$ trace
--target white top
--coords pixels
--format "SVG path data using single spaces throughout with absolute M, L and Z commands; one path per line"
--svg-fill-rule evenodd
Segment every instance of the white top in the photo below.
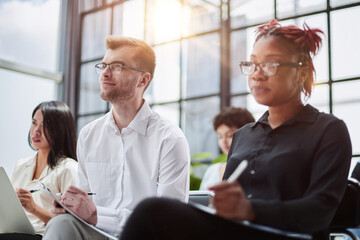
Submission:
M 70 158 L 65 158 L 53 169 L 46 166 L 38 180 L 44 183 L 51 191 L 55 193 L 59 192 L 63 192 L 71 185 L 77 185 L 77 173 L 78 165 L 76 161 Z M 39 185 L 34 181 L 32 179 L 34 174 L 36 163 L 36 155 L 26 159 L 22 159 L 18 161 L 14 170 L 12 178 L 12 183 L 15 188 L 24 188 L 29 190 L 34 189 L 40 189 Z M 53 199 L 49 194 L 44 191 L 38 191 L 33 193 L 32 192 L 33 201 L 38 205 L 51 212 Z M 43 234 L 46 226 L 39 218 L 32 214 L 25 211 L 30 221 L 34 227 L 37 234 Z
M 146 101 L 130 124 L 120 132 L 114 121 L 112 110 L 104 116 L 86 125 L 80 132 L 77 149 L 77 154 L 79 162 L 79 185 L 83 190 L 97 193 L 92 197 L 97 208 L 98 222 L 96 226 L 115 236 L 119 236 L 129 216 L 140 201 L 148 197 L 163 196 L 174 198 L 184 201 L 188 201 L 190 155 L 187 141 L 181 130 L 176 126 L 165 121 L 156 113 L 150 109 Z
M 210 165 L 207 169 L 205 173 L 202 181 L 200 186 L 200 190 L 208 190 L 208 188 L 217 184 L 221 182 L 223 180 L 221 179 L 220 178 L 220 173 L 219 175 L 220 170 L 220 166 L 225 163 L 215 163 L 217 164 Z

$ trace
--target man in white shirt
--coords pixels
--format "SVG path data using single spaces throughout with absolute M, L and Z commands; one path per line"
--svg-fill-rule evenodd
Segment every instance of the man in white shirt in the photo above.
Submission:
M 71 210 L 87 222 L 115 236 L 119 237 L 127 219 L 137 204 L 143 199 L 153 196 L 175 198 L 184 201 L 188 201 L 190 153 L 187 141 L 180 129 L 164 120 L 156 113 L 150 109 L 149 105 L 143 98 L 143 94 L 150 83 L 155 69 L 155 54 L 152 48 L 145 42 L 137 39 L 114 36 L 110 36 L 106 38 L 107 51 L 101 63 L 95 65 L 97 71 L 100 75 L 101 97 L 112 104 L 112 110 L 104 116 L 86 125 L 80 132 L 77 149 L 79 164 L 79 188 L 71 186 L 61 197 L 63 203 Z M 64 212 L 63 208 L 55 207 L 52 213 L 57 216 L 49 222 L 43 239 L 107 239 Z M 91 200 L 86 192 L 95 192 Z

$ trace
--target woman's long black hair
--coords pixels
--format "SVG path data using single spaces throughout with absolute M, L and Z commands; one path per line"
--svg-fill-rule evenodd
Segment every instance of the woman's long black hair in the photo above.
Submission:
M 33 118 L 36 112 L 36 111 L 40 109 L 43 115 L 43 132 L 48 142 L 50 147 L 50 151 L 47 160 L 48 166 L 52 169 L 57 165 L 62 158 L 67 157 L 77 160 L 76 153 L 76 136 L 75 123 L 74 118 L 69 107 L 64 103 L 60 101 L 49 101 L 47 102 L 42 102 L 33 110 L 32 117 Z M 35 150 L 31 143 L 30 132 L 29 130 L 28 138 L 28 142 L 31 148 Z

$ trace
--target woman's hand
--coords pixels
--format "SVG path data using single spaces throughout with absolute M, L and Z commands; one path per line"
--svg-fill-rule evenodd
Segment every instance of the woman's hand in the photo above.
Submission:
M 251 221 L 255 220 L 255 214 L 252 206 L 249 200 L 246 198 L 242 188 L 237 181 L 231 182 L 224 181 L 219 184 L 209 188 L 210 190 L 214 191 L 215 195 L 211 200 L 211 205 L 215 208 L 218 215 L 227 218 L 239 220 L 246 220 Z
M 34 201 L 32 197 L 32 194 L 26 189 L 20 188 L 16 188 L 16 192 L 18 199 L 19 197 L 20 203 L 21 203 L 23 207 L 26 211 L 34 214 L 36 210 L 37 206 L 37 205 Z

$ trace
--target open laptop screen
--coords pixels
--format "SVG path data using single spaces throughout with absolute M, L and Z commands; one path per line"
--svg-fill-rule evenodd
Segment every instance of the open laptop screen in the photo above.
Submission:
M 3 167 L 0 167 L 0 228 L 0 233 L 18 233 L 35 234 L 35 231 L 26 214 L 19 200 L 9 179 Z

